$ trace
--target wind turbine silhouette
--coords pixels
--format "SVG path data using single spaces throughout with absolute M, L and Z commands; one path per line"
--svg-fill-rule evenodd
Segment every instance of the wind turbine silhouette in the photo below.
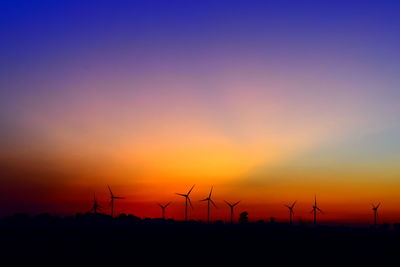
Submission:
M 173 202 L 170 202 L 164 205 L 162 205 L 158 203 L 159 207 L 160 206 L 162 210 L 162 219 L 165 219 L 165 209 Z
M 381 203 L 379 203 L 379 204 L 375 206 L 374 204 L 370 204 L 372 205 L 372 209 L 374 213 L 374 227 L 377 227 L 377 214 L 379 206 L 380 208 Z
M 294 206 L 295 206 L 297 201 L 296 201 L 291 204 L 293 205 L 288 206 L 290 205 L 283 205 L 289 209 L 289 223 L 292 224 L 293 215 L 294 211 L 292 210 L 294 210 Z
M 323 213 L 323 212 L 317 205 L 317 201 L 316 196 L 315 194 L 315 199 L 314 204 L 312 208 L 311 213 L 315 214 L 314 215 L 314 225 L 318 224 L 317 223 L 317 211 L 320 211 L 318 212 Z
M 231 224 L 233 223 L 234 207 L 240 203 L 240 201 L 236 201 L 238 202 L 232 204 L 224 200 L 224 201 L 230 208 L 230 218 Z
M 113 217 L 114 213 L 114 200 L 117 199 L 125 199 L 124 197 L 114 196 L 114 195 L 109 185 L 108 187 L 110 195 L 110 199 L 111 199 L 110 203 L 111 207 L 111 217 Z
M 189 220 L 188 219 L 188 201 L 190 205 L 193 210 L 192 202 L 191 204 L 190 198 L 189 196 L 195 185 L 194 184 L 190 190 L 189 190 L 187 194 L 183 194 L 177 193 L 176 194 L 180 196 L 185 197 L 185 221 Z
M 92 209 L 92 210 L 94 214 L 97 214 L 97 210 L 101 209 L 102 208 L 98 203 L 94 192 L 93 204 Z
M 199 201 L 207 201 L 207 216 L 208 214 L 207 220 L 209 224 L 210 222 L 210 203 L 216 208 L 217 208 L 215 204 L 211 198 L 211 197 L 213 190 L 213 186 L 212 186 L 209 194 L 207 198 L 206 198 Z

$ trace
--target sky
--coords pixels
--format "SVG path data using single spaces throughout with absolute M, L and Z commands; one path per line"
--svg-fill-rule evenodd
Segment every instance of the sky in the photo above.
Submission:
M 229 220 L 229 210 L 223 201 L 241 201 L 236 212 L 248 211 L 250 220 L 276 218 L 281 221 L 288 220 L 288 212 L 283 205 L 298 200 L 294 220 L 310 221 L 314 193 L 323 212 L 319 219 L 326 222 L 372 222 L 371 203 L 382 203 L 379 217 L 382 222 L 400 222 L 400 89 L 400 34 L 400 3 L 396 1 L 341 0 L 307 1 L 174 1 L 38 1 L 2 0 L 0 7 L 0 216 L 18 212 L 66 215 L 89 211 L 94 192 L 105 212 L 109 212 L 108 184 L 119 195 L 127 198 L 116 203 L 115 213 L 131 213 L 141 217 L 160 217 L 161 211 L 156 203 L 173 202 L 166 212 L 167 218 L 183 219 L 183 199 L 174 193 L 184 193 L 195 183 L 192 195 L 194 209 L 190 211 L 190 219 L 206 219 L 206 204 L 197 200 L 206 197 L 212 185 L 217 209 L 213 211 L 213 219 Z

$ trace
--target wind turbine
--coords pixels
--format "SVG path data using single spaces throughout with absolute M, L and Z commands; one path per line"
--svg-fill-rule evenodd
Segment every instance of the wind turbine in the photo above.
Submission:
M 189 220 L 188 219 L 188 201 L 190 205 L 193 210 L 192 202 L 191 204 L 190 198 L 189 196 L 195 185 L 194 184 L 190 190 L 189 190 L 187 194 L 183 194 L 177 193 L 176 194 L 180 196 L 185 197 L 185 221 Z
M 315 194 L 315 199 L 314 204 L 312 208 L 311 213 L 315 214 L 314 215 L 314 225 L 318 224 L 317 223 L 317 211 L 320 211 L 318 212 L 323 213 L 323 212 L 317 205 L 317 201 L 316 196 Z
M 125 199 L 124 197 L 114 196 L 113 191 L 112 193 L 111 189 L 109 185 L 108 187 L 110 195 L 110 199 L 111 199 L 110 203 L 111 207 L 111 217 L 113 217 L 114 213 L 114 200 L 117 199 Z
M 216 209 L 216 206 L 212 199 L 211 198 L 212 193 L 213 189 L 213 186 L 212 186 L 209 194 L 207 198 L 200 200 L 201 201 L 207 201 L 207 217 L 208 215 L 207 220 L 209 224 L 210 222 L 210 210 L 211 212 L 210 207 L 211 209 L 210 204 L 211 203 Z
M 101 209 L 102 208 L 98 203 L 94 192 L 93 204 L 92 209 L 92 210 L 94 214 L 97 214 L 97 210 Z
M 293 205 L 288 206 L 290 205 L 283 205 L 289 209 L 289 217 L 290 221 L 289 219 L 290 224 L 292 224 L 293 215 L 294 211 L 292 210 L 294 210 L 294 206 L 295 206 L 297 201 L 296 201 L 291 204 Z
M 231 224 L 233 223 L 234 207 L 240 203 L 240 201 L 236 201 L 238 202 L 232 204 L 226 201 L 224 201 L 230 208 L 230 218 Z
M 374 213 L 374 227 L 377 227 L 377 214 L 379 206 L 380 208 L 381 203 L 377 204 L 379 205 L 370 204 L 372 205 L 372 209 Z
M 165 219 L 165 209 L 173 202 L 170 202 L 164 205 L 162 205 L 158 203 L 159 207 L 160 206 L 162 210 L 162 219 Z

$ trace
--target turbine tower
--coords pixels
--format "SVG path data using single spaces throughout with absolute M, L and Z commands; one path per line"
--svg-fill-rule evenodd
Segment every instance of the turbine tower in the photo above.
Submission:
M 379 206 L 380 208 L 381 203 L 377 204 L 379 205 L 370 204 L 372 205 L 372 209 L 374 213 L 374 226 L 376 229 L 377 225 L 377 214 Z
M 314 219 L 314 225 L 318 224 L 317 223 L 317 211 L 320 211 L 318 212 L 323 213 L 323 211 L 318 207 L 317 203 L 316 194 L 315 197 L 314 205 L 313 205 L 311 213 L 313 213 Z
M 290 205 L 283 205 L 289 209 L 289 222 L 291 226 L 293 221 L 294 206 L 295 206 L 297 201 L 296 201 L 291 204 L 293 205 L 288 206 Z
M 230 208 L 230 220 L 231 224 L 233 223 L 234 207 L 240 203 L 240 201 L 236 201 L 238 202 L 232 204 L 226 201 L 224 201 Z
M 165 219 L 165 209 L 173 202 L 170 202 L 164 205 L 162 205 L 158 203 L 159 207 L 160 206 L 162 210 L 162 219 Z
M 212 193 L 213 189 L 213 186 L 212 186 L 209 194 L 207 198 L 200 200 L 201 201 L 207 201 L 207 222 L 210 223 L 210 213 L 211 209 L 210 202 L 216 209 L 216 206 L 212 199 L 211 198 Z
M 109 191 L 110 195 L 110 199 L 111 199 L 110 203 L 111 207 L 111 217 L 114 217 L 114 200 L 117 199 L 125 199 L 124 197 L 114 196 L 113 192 L 111 190 L 110 186 L 108 186 Z
M 193 210 L 193 207 L 189 196 L 195 185 L 194 184 L 190 190 L 189 190 L 187 194 L 183 194 L 177 193 L 176 194 L 180 196 L 185 197 L 185 221 L 189 220 L 188 219 L 188 201 L 190 205 Z
M 97 214 L 97 210 L 100 210 L 102 208 L 98 203 L 94 192 L 94 194 L 93 203 L 92 210 L 94 214 Z

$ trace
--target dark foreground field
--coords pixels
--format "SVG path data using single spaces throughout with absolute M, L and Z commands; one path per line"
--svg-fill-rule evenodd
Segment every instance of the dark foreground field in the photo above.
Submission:
M 375 229 L 327 227 L 288 226 L 284 224 L 258 223 L 237 224 L 233 225 L 219 223 L 209 225 L 192 222 L 188 223 L 158 220 L 140 220 L 131 216 L 114 219 L 100 215 L 88 215 L 61 219 L 48 216 L 34 217 L 18 216 L 3 220 L 0 224 L 1 256 L 2 266 L 92 266 L 108 264 L 112 266 L 284 266 L 400 266 L 400 231 L 392 229 Z

